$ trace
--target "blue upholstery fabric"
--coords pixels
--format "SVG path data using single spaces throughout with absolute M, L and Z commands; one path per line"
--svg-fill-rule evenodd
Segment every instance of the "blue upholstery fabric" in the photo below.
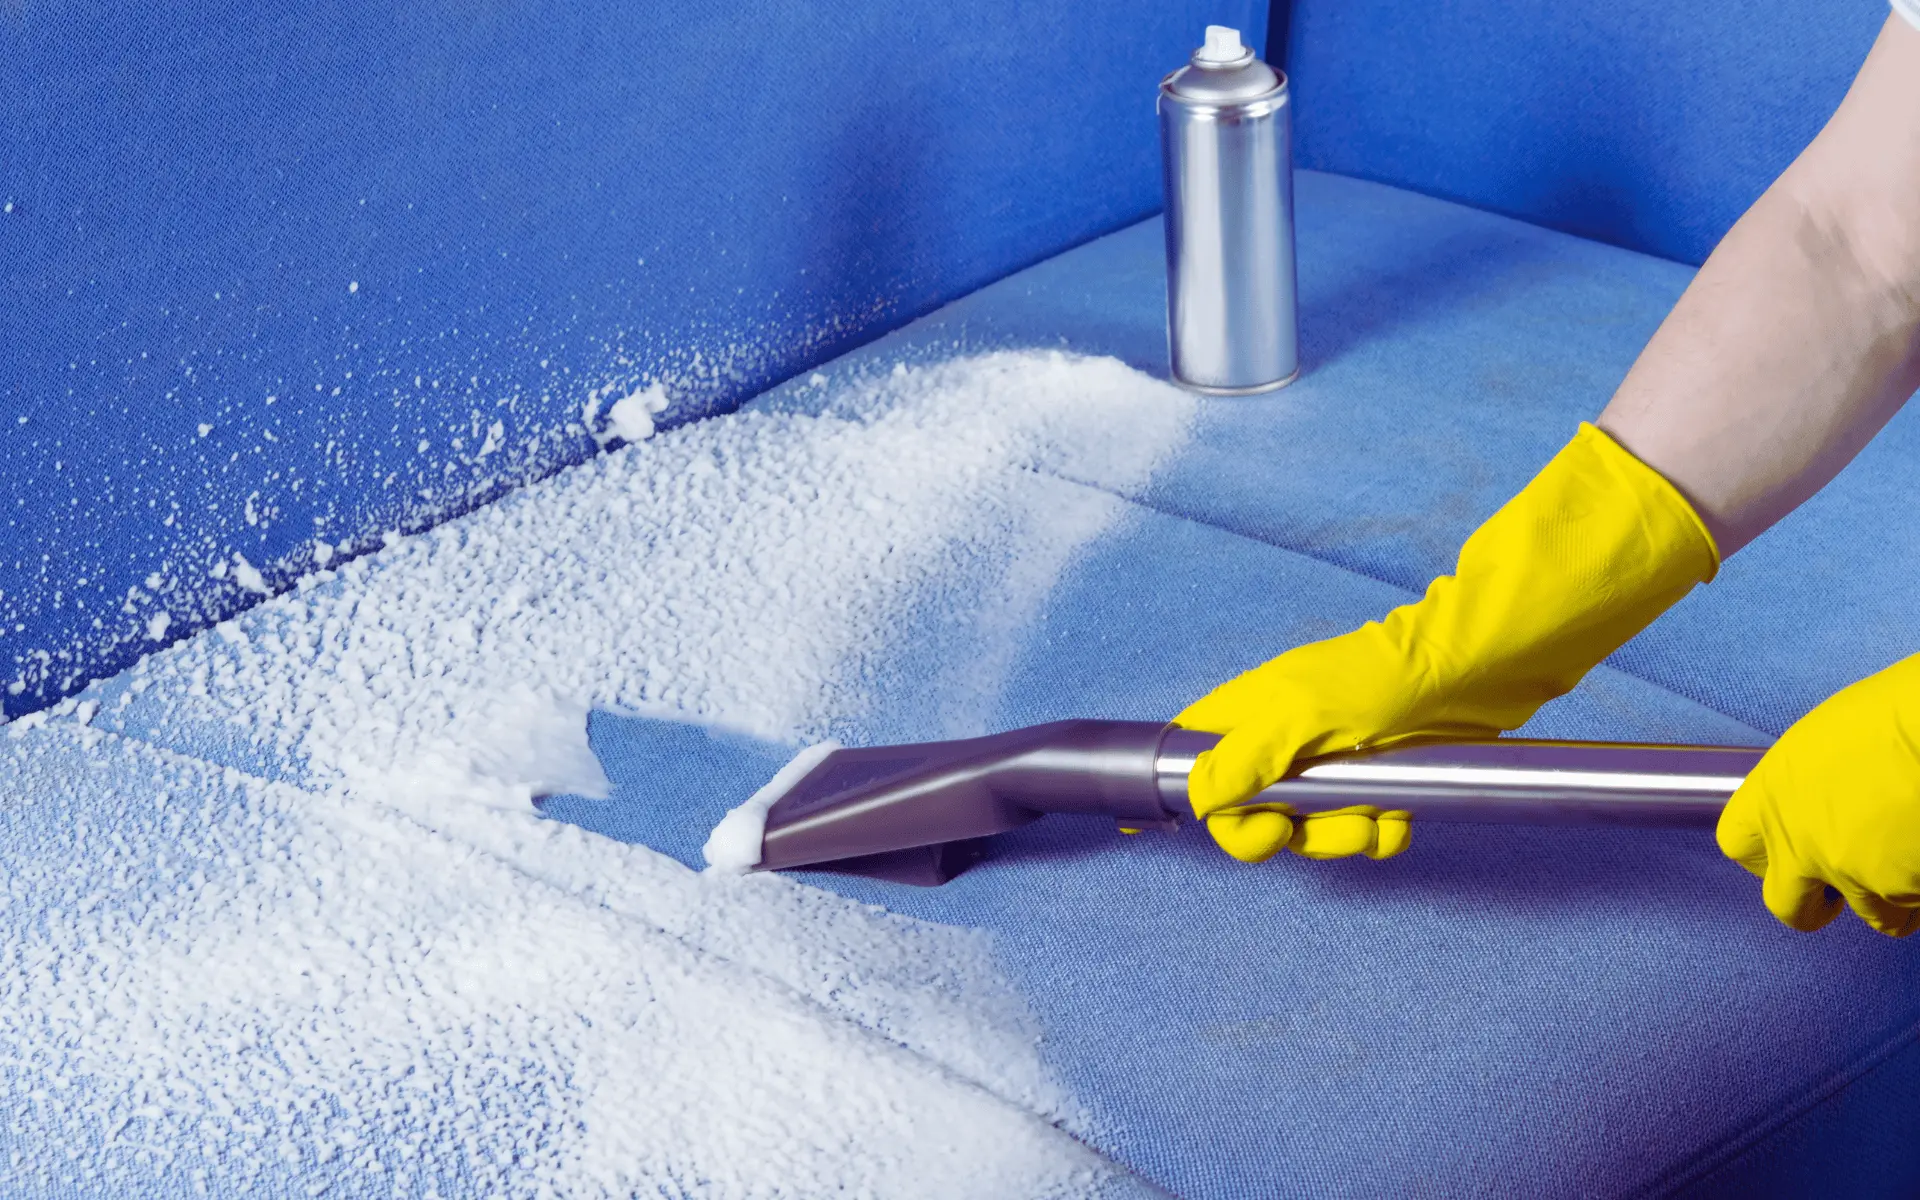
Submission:
M 207 572 L 240 551 L 278 586 L 312 564 L 312 538 L 361 549 L 593 452 L 582 407 L 663 378 L 678 422 L 713 412 L 1006 272 L 1148 214 L 1159 202 L 1150 88 L 1211 19 L 1260 35 L 1262 4 L 1132 6 L 1126 11 L 721 5 L 568 11 L 536 6 L 116 9 L 29 0 L 0 18 L 0 329 L 0 454 L 11 485 L 0 549 L 1 701 L 16 714 L 130 661 L 163 611 L 172 637 L 244 607 L 249 594 Z M 1889 1195 L 1920 1189 L 1920 962 L 1849 920 L 1814 938 L 1787 934 L 1759 909 L 1756 886 L 1696 834 L 1421 829 L 1414 852 L 1391 863 L 1233 865 L 1195 833 L 1125 839 L 1098 823 L 1054 819 L 1000 840 L 994 859 L 945 890 L 916 891 L 822 876 L 814 882 L 927 918 L 989 928 L 1048 1029 L 1047 1053 L 1098 1118 L 1097 1146 L 1186 1197 L 1530 1194 Z M 1305 378 L 1272 397 L 1205 402 L 1193 440 L 1061 582 L 993 710 L 1001 727 L 1076 714 L 1161 718 L 1234 670 L 1384 611 L 1447 567 L 1460 540 L 1599 406 L 1690 276 L 1683 267 L 1406 192 L 1307 171 L 1298 183 Z M 1299 3 L 1290 34 L 1301 160 L 1693 262 L 1825 119 L 1886 11 L 1876 0 L 1778 6 Z M 1531 733 L 1760 742 L 1836 688 L 1920 646 L 1920 534 L 1909 519 L 1920 416 L 1901 416 L 1841 479 L 1539 718 Z M 995 346 L 1066 345 L 1165 373 L 1160 234 L 1150 221 L 1005 278 L 850 356 L 850 370 Z M 791 751 L 659 723 L 597 715 L 592 730 L 617 796 L 555 813 L 692 860 L 711 822 Z M 925 736 L 911 628 L 888 675 L 901 714 L 856 731 L 872 742 Z M 8 820 L 12 853 L 62 836 L 40 812 Z M 263 768 L 212 742 L 173 746 L 216 763 Z M 818 402 L 783 388 L 761 404 Z
M 1100 1121 L 1097 1146 L 1190 1200 L 1257 1195 L 1900 1195 L 1920 1169 L 1908 1099 L 1920 1089 L 1920 959 L 1848 918 L 1816 937 L 1788 933 L 1760 909 L 1757 885 L 1696 832 L 1422 829 L 1402 859 L 1244 866 L 1221 857 L 1197 831 L 1125 839 L 1100 822 L 1054 818 L 998 840 L 994 858 L 944 889 L 920 890 L 819 875 L 815 882 L 913 915 L 989 928 L 1047 1024 L 1047 1051 Z M 1449 561 L 1461 537 L 1594 412 L 1688 277 L 1682 267 L 1374 185 L 1307 173 L 1299 181 L 1307 375 L 1277 395 L 1205 402 L 1195 440 L 1058 586 L 998 704 L 1003 728 L 1072 714 L 1161 719 L 1216 681 L 1285 647 L 1346 628 L 1408 598 Z M 1834 686 L 1920 644 L 1909 481 L 1918 420 L 1906 415 L 1831 489 L 1534 721 L 1528 733 L 1761 743 Z M 1164 370 L 1157 226 L 1147 223 L 1021 272 L 853 355 L 841 371 L 989 346 L 1060 344 Z M 697 863 L 699 843 L 722 809 L 770 775 L 788 751 L 655 722 L 600 716 L 592 737 L 617 787 L 612 803 L 556 802 L 552 812 Z M 923 712 L 910 629 L 890 684 L 906 713 Z M 912 720 L 875 719 L 871 741 L 927 736 Z M 758 403 L 813 404 L 797 389 Z
M 1255 1195 L 1891 1195 L 1919 1172 L 1908 1101 L 1920 1091 L 1920 961 L 1849 919 L 1814 937 L 1789 934 L 1760 909 L 1756 885 L 1696 833 L 1424 829 L 1400 860 L 1245 866 L 1224 859 L 1198 831 L 1125 839 L 1103 823 L 1053 818 L 1000 840 L 989 863 L 931 892 L 818 875 L 813 882 L 917 916 L 989 929 L 1046 1029 L 1045 1053 L 1096 1119 L 1095 1147 L 1190 1200 Z M 1406 599 L 1449 560 L 1458 541 L 1597 407 L 1688 277 L 1684 268 L 1376 185 L 1306 172 L 1299 180 L 1306 376 L 1283 393 L 1204 403 L 1192 439 L 1058 583 L 989 711 L 999 727 L 1077 714 L 1159 719 L 1228 674 L 1290 645 L 1339 631 Z M 1832 488 L 1536 720 L 1530 733 L 1758 743 L 1834 686 L 1920 642 L 1909 605 L 1920 556 L 1904 521 L 1915 418 L 1906 415 Z M 990 346 L 1069 346 L 1164 371 L 1159 229 L 1150 221 L 1018 273 L 839 361 L 835 380 Z M 688 727 L 596 714 L 590 734 L 616 786 L 611 802 L 553 801 L 551 813 L 694 862 L 711 823 L 792 752 Z M 924 642 L 907 626 L 874 678 L 899 705 L 847 732 L 878 743 L 931 732 Z M 161 726 L 147 736 L 212 763 L 278 774 L 215 731 Z M 778 388 L 756 404 L 806 408 L 829 388 Z
M 418 528 L 594 452 L 581 413 L 651 379 L 667 383 L 675 422 L 731 407 L 774 382 L 1021 266 L 1153 213 L 1160 200 L 1153 89 L 1215 19 L 1263 37 L 1265 2 L 907 8 L 855 0 L 803 7 L 730 2 L 564 7 L 530 4 L 103 6 L 32 0 L 0 12 L 0 179 L 0 453 L 9 487 L 0 523 L 0 684 L 6 713 L 32 710 L 150 649 L 149 622 L 165 612 L 170 639 L 243 608 L 250 594 L 208 572 L 240 551 L 277 588 L 312 567 L 312 539 L 364 549 L 393 527 Z
M 1685 262 L 1700 263 L 1727 228 L 1810 140 L 1835 108 L 1889 10 L 1884 0 L 1792 0 L 1764 5 L 1742 0 L 1540 3 L 1521 0 L 1403 4 L 1388 0 L 1293 0 L 1287 66 L 1296 90 L 1297 155 L 1301 165 L 1387 182 Z
M 1266 397 L 1211 404 L 1181 458 L 1128 498 L 1415 592 L 1452 565 L 1459 544 L 1563 445 L 1578 421 L 1596 415 L 1691 276 L 1687 268 L 1392 189 L 1306 171 L 1298 176 L 1302 381 Z M 1908 598 L 1920 593 L 1920 527 L 1908 518 L 1916 503 L 1908 465 L 1920 456 L 1920 413 L 1899 415 L 1834 484 L 1725 564 L 1714 584 L 1698 590 L 1609 662 L 1774 735 L 1834 690 L 1920 649 L 1920 630 Z M 1061 256 L 955 303 L 874 347 L 873 352 L 935 358 L 957 348 L 1063 344 L 1165 374 L 1161 249 L 1155 228 L 1142 226 L 1099 242 L 1099 273 L 1082 266 L 1094 249 Z
M 1862 1071 L 1842 1070 L 1830 1077 L 1831 1094 L 1805 1110 L 1788 1110 L 1779 1121 L 1759 1125 L 1744 1143 L 1724 1148 L 1720 1155 L 1706 1156 L 1674 1187 L 1674 1194 L 1691 1198 L 1804 1197 L 1902 1197 L 1920 1194 L 1920 1154 L 1914 1149 L 1920 1136 L 1920 1049 L 1911 1038 L 1900 1038 L 1885 1046 L 1885 1058 Z

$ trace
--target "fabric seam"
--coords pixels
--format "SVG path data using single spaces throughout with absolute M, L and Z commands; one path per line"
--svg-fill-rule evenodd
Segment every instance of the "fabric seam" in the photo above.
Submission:
M 1782 1114 L 1722 1140 L 1717 1146 L 1700 1150 L 1662 1174 L 1668 1183 L 1657 1177 L 1643 1194 L 1671 1196 L 1739 1160 L 1743 1155 L 1766 1144 L 1772 1137 L 1809 1115 L 1920 1041 L 1920 1020 L 1916 1020 L 1822 1082 L 1801 1093 L 1801 1100 Z

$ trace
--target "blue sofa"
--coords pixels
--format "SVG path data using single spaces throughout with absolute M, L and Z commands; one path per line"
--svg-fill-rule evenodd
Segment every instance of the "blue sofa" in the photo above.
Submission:
M 712 5 L 691 13 L 452 8 L 84 14 L 33 3 L 0 17 L 0 127 L 0 323 L 11 343 L 0 416 L 12 505 L 0 534 L 0 659 L 10 717 L 36 710 L 259 600 L 221 565 L 242 554 L 274 591 L 313 569 L 314 536 L 368 551 L 595 453 L 582 403 L 653 377 L 672 380 L 671 425 L 742 407 L 803 409 L 832 401 L 807 372 L 842 378 L 979 349 L 1062 346 L 1166 374 L 1152 86 L 1210 20 L 1265 32 L 1262 4 L 1182 4 L 1062 11 Z M 1750 880 L 1696 833 L 1427 829 L 1398 861 L 1234 865 L 1195 835 L 1125 839 L 1097 823 L 1051 820 L 998 840 L 989 862 L 928 892 L 820 875 L 809 882 L 934 921 L 989 929 L 1045 1027 L 1047 1056 L 1096 1118 L 1098 1150 L 1176 1195 L 1913 1195 L 1920 1187 L 1920 961 L 1850 920 L 1808 938 L 1774 925 Z M 1881 4 L 1533 6 L 1484 0 L 1417 7 L 1303 0 L 1274 8 L 1272 42 L 1296 86 L 1303 379 L 1280 394 L 1202 403 L 1191 442 L 1147 484 L 1116 484 L 1128 514 L 1058 582 L 991 710 L 999 727 L 1079 714 L 1156 720 L 1237 669 L 1400 604 L 1449 566 L 1460 541 L 1600 406 L 1719 235 L 1821 124 L 1886 13 Z M 1536 719 L 1531 734 L 1762 743 L 1828 694 L 1920 645 L 1920 527 L 1906 517 L 1920 417 L 1905 415 L 1826 491 Z M 792 748 L 635 717 L 595 714 L 591 736 L 616 789 L 610 805 L 558 800 L 551 813 L 689 861 L 722 809 L 770 775 Z M 887 686 L 915 713 L 911 629 Z M 910 715 L 854 731 L 874 742 L 927 735 Z M 206 743 L 171 747 L 228 766 L 234 751 Z

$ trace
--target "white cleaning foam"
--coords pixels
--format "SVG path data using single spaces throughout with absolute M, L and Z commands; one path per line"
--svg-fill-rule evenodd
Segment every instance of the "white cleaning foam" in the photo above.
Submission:
M 457 724 L 423 732 L 405 756 L 392 762 L 348 759 L 338 765 L 339 776 L 350 792 L 379 798 L 415 814 L 430 816 L 454 805 L 472 803 L 525 815 L 533 799 L 563 793 L 604 800 L 612 788 L 588 742 L 586 704 L 523 685 L 504 685 L 498 690 L 471 697 L 451 714 Z
M 1064 568 L 1182 438 L 1193 399 L 1118 362 L 1052 353 L 999 353 L 845 383 L 826 413 L 744 412 L 661 432 L 426 533 L 403 538 L 162 653 L 104 688 L 85 728 L 77 706 L 0 731 L 16 761 L 0 781 L 17 814 L 75 812 L 50 826 L 57 853 L 0 838 L 8 909 L 0 910 L 0 1084 L 17 1127 L 15 1175 L 70 1194 L 154 1193 L 146 1175 L 206 1171 L 210 1191 L 602 1196 L 983 1196 L 1078 1194 L 1112 1171 L 1064 1133 L 1087 1120 L 1044 1065 L 1035 1024 L 978 935 L 901 920 L 770 875 L 695 874 L 659 855 L 536 818 L 527 799 L 544 792 L 605 793 L 583 731 L 589 707 L 668 713 L 798 744 L 847 728 L 954 737 L 982 731 L 1031 622 Z M 103 793 L 119 732 L 220 761 Z M 758 831 L 744 815 L 718 846 L 721 861 L 758 854 Z M 901 653 L 937 647 L 913 662 L 912 690 L 883 683 Z M 940 699 L 900 718 L 915 695 Z
M 518 815 L 469 809 L 463 838 L 436 833 L 380 804 L 267 784 L 110 738 L 88 746 L 70 724 L 52 724 L 0 749 L 0 789 L 17 802 L 0 855 L 11 903 L 33 917 L 11 927 L 0 991 L 11 1187 L 64 1196 L 171 1194 L 152 1177 L 171 1173 L 213 1195 L 624 1197 L 635 1195 L 965 1197 L 1081 1194 L 1115 1172 L 1039 1113 L 1075 1118 L 1054 1089 L 1032 1090 L 1034 1030 L 995 979 L 984 941 L 832 903 L 830 920 L 786 880 L 708 881 L 645 851 Z M 928 1038 L 976 1049 L 967 1057 L 927 1052 Z
M 631 442 L 642 441 L 652 437 L 656 429 L 655 418 L 671 405 L 663 383 L 656 382 L 616 401 L 608 411 L 605 436 Z
M 830 740 L 803 749 L 748 800 L 724 815 L 703 846 L 703 855 L 711 870 L 723 874 L 743 874 L 760 863 L 767 815 L 774 803 L 840 746 Z

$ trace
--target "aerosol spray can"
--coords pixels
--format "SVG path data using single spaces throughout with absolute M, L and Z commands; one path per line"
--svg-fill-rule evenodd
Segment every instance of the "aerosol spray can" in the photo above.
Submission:
M 1289 89 L 1285 78 L 1242 45 L 1237 30 L 1209 25 L 1204 44 L 1185 66 L 1162 80 L 1158 102 L 1163 149 L 1168 290 L 1168 333 L 1173 378 L 1183 385 L 1203 392 L 1233 395 L 1268 391 L 1292 382 L 1298 372 Z

